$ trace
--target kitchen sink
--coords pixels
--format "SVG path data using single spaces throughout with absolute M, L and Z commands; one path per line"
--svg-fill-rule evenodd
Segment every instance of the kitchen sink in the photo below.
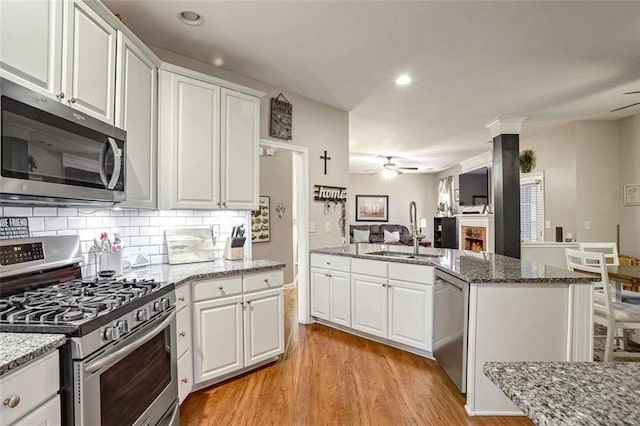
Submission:
M 440 256 L 436 254 L 418 254 L 401 252 L 387 251 L 377 251 L 375 252 L 365 253 L 366 255 L 387 257 L 388 258 L 416 259 L 423 258 L 437 258 Z

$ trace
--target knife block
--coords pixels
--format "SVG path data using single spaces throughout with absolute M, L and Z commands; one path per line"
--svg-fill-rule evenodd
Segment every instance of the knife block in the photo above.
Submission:
M 224 253 L 224 260 L 242 260 L 244 257 L 244 247 L 232 247 L 232 238 L 227 238 Z

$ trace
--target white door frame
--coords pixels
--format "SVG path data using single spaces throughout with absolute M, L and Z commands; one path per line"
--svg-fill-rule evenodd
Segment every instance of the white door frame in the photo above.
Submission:
M 309 310 L 309 284 L 308 280 L 309 274 L 309 235 L 308 231 L 310 200 L 309 195 L 310 193 L 308 165 L 308 148 L 301 146 L 269 140 L 260 139 L 260 147 L 277 149 L 291 152 L 293 161 L 293 170 L 296 176 L 297 188 L 296 187 L 297 210 L 296 227 L 298 240 L 297 255 L 298 266 L 297 270 L 298 284 L 298 313 L 299 323 L 308 324 L 312 322 Z

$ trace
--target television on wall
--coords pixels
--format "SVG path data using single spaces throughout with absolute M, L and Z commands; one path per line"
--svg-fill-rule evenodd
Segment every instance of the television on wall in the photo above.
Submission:
M 473 206 L 489 204 L 488 191 L 488 167 L 484 167 L 479 169 L 473 170 L 459 175 L 459 202 L 461 206 Z

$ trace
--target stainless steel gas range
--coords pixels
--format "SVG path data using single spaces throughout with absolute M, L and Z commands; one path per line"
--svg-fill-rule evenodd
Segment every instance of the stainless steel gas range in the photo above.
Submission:
M 151 280 L 82 279 L 80 265 L 83 260 L 77 236 L 58 236 L 0 241 L 0 332 L 65 333 L 69 338 L 62 350 L 61 363 L 61 379 L 63 424 L 86 425 L 175 425 L 179 422 L 177 396 L 175 298 L 173 285 Z

